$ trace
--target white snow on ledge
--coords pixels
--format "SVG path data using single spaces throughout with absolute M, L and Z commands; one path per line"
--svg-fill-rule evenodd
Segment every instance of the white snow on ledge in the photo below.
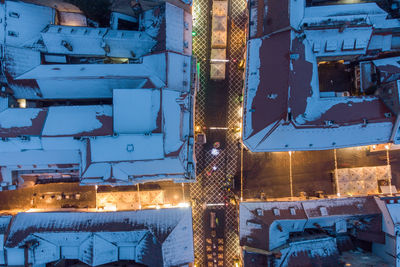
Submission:
M 252 139 L 251 138 L 244 140 L 252 146 L 256 146 L 252 151 L 255 152 L 304 150 L 320 150 L 356 146 L 385 143 L 390 137 L 393 124 L 390 122 L 384 122 L 380 123 L 368 124 L 364 127 L 360 124 L 348 126 L 343 126 L 335 128 L 295 128 L 292 124 L 288 125 L 281 125 L 271 133 L 272 134 L 257 146 Z

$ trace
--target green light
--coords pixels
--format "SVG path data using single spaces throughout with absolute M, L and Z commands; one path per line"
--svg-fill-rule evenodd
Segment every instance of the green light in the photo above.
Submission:
M 196 31 L 192 31 L 192 36 L 196 36 L 197 34 L 197 32 Z

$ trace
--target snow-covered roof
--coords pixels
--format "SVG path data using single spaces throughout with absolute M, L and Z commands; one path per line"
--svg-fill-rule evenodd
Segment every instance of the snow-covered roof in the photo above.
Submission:
M 57 106 L 46 108 L 8 108 L 0 113 L 0 136 L 13 139 L 29 136 L 24 142 L 30 144 L 37 141 L 33 136 L 38 136 L 38 142 L 44 138 L 53 140 L 51 150 L 58 146 L 63 147 L 67 140 L 62 138 L 85 138 L 80 142 L 84 145 L 75 148 L 81 155 L 79 159 L 69 163 L 80 163 L 82 179 L 82 183 L 133 183 L 165 179 L 183 181 L 187 177 L 193 177 L 194 169 L 188 165 L 193 164 L 191 142 L 193 127 L 192 123 L 193 95 L 184 88 L 173 87 L 179 89 L 161 88 L 154 87 L 158 83 L 163 84 L 162 80 L 155 78 L 153 83 L 147 81 L 141 82 L 138 89 L 118 89 L 112 90 L 105 86 L 105 90 L 110 90 L 113 97 L 113 107 L 108 105 L 70 106 Z M 68 80 L 68 65 L 51 65 L 56 69 L 54 75 L 47 74 L 43 80 L 37 80 L 40 85 L 49 81 L 59 82 L 63 87 L 49 87 L 54 95 L 59 97 L 59 89 L 64 90 L 68 94 L 73 93 L 80 98 L 84 93 L 70 89 L 73 80 Z M 85 80 L 97 82 L 103 86 L 106 79 L 96 79 L 95 65 L 72 65 L 72 77 L 76 77 L 76 83 L 82 85 L 85 90 Z M 47 149 L 40 145 L 31 147 L 21 147 L 11 151 L 14 160 L 11 165 L 18 165 L 18 153 L 32 149 Z M 129 70 L 138 70 L 135 66 L 126 68 L 120 64 L 113 70 L 122 77 L 129 77 Z M 154 57 L 137 67 L 142 70 L 149 72 L 151 64 L 158 62 L 158 57 Z M 30 77 L 40 74 L 38 69 L 52 70 L 46 65 L 42 65 L 23 75 Z M 125 83 L 115 76 L 116 89 Z M 100 64 L 99 70 L 106 71 L 113 75 L 112 68 L 104 70 Z M 64 157 L 64 152 L 60 151 L 60 158 Z M 80 73 L 75 66 L 83 68 Z M 165 80 L 167 76 L 159 75 Z M 62 71 L 58 74 L 58 66 Z M 41 164 L 48 158 L 44 157 Z M 172 86 L 177 82 L 172 80 Z M 96 91 L 99 87 L 93 87 Z
M 111 106 L 103 105 L 105 106 L 71 106 L 49 107 L 45 123 L 42 132 L 42 136 L 95 136 L 110 135 L 113 133 L 112 128 L 112 110 Z
M 307 37 L 308 44 L 312 47 L 314 54 L 316 57 L 356 55 L 361 54 L 365 54 L 368 44 L 372 34 L 372 27 L 358 27 L 356 28 L 347 28 L 340 32 L 339 29 L 305 30 L 304 32 Z
M 195 172 L 193 148 L 193 117 L 195 86 L 191 53 L 191 15 L 181 7 L 168 3 L 161 3 L 145 10 L 138 22 L 138 31 L 115 30 L 110 28 L 92 28 L 80 26 L 84 20 L 73 26 L 63 26 L 62 17 L 67 14 L 78 14 L 77 20 L 84 18 L 81 11 L 73 5 L 46 0 L 27 0 L 33 4 L 11 1 L 0 2 L 0 21 L 4 27 L 0 27 L 0 37 L 5 35 L 4 54 L 4 75 L 0 78 L 4 86 L 2 92 L 10 97 L 1 99 L 0 116 L 0 149 L 5 160 L 0 163 L 2 176 L 6 182 L 11 182 L 12 172 L 16 170 L 29 170 L 48 161 L 54 164 L 77 164 L 84 183 L 133 183 L 166 179 L 181 182 L 195 177 Z M 15 108 L 25 102 L 28 108 Z M 56 10 L 60 20 L 54 21 Z M 29 160 L 29 156 L 42 158 Z M 15 29 L 21 32 L 7 33 Z
M 107 162 L 97 163 L 91 163 L 82 176 L 82 183 L 86 184 L 101 183 L 114 183 L 130 185 L 133 183 L 141 183 L 149 181 L 159 181 L 167 179 L 173 179 L 178 180 L 185 176 L 187 171 L 180 160 L 176 158 L 165 158 L 165 159 L 141 161 L 120 162 L 112 163 Z
M 257 25 L 252 31 L 247 47 L 246 85 L 243 112 L 243 142 L 251 151 L 280 151 L 329 149 L 335 147 L 345 147 L 387 142 L 391 140 L 395 119 L 387 104 L 376 96 L 358 96 L 321 98 L 319 88 L 318 62 L 325 60 L 351 59 L 361 55 L 367 55 L 369 42 L 373 36 L 375 25 L 370 19 L 359 25 L 346 24 L 326 25 L 316 19 L 315 26 L 305 19 L 323 18 L 331 21 L 333 17 L 349 16 L 357 21 L 353 14 L 363 14 L 370 18 L 379 15 L 384 24 L 387 14 L 374 3 L 349 5 L 334 5 L 306 8 L 305 1 L 290 0 L 267 3 L 263 6 L 250 10 L 250 20 Z M 382 38 L 382 45 L 375 43 L 374 46 L 384 50 L 388 47 Z M 263 24 L 262 18 L 269 16 L 268 23 Z M 297 29 L 295 32 L 289 25 Z
M 391 216 L 394 225 L 395 224 L 399 224 L 400 222 L 400 204 L 396 204 L 398 203 L 394 204 L 391 204 L 387 205 L 387 208 Z
M 41 34 L 45 47 L 45 51 L 48 53 L 74 55 L 81 55 L 104 56 L 114 57 L 137 58 L 150 53 L 156 44 L 156 41 L 144 32 L 138 31 L 131 31 L 113 30 L 106 28 L 72 27 L 68 26 L 51 25 L 42 32 Z M 68 43 L 71 47 L 70 49 L 63 45 L 63 41 Z
M 116 101 L 114 99 L 114 131 L 118 134 L 112 137 L 101 137 L 88 141 L 88 148 L 87 152 L 90 160 L 86 160 L 86 168 L 82 175 L 84 179 L 82 183 L 98 183 L 100 178 L 106 182 L 119 181 L 125 183 L 131 183 L 144 182 L 148 180 L 179 179 L 187 176 L 187 163 L 191 161 L 190 156 L 191 151 L 188 137 L 191 131 L 190 120 L 191 115 L 190 108 L 190 95 L 166 89 L 159 90 L 141 89 L 124 90 L 115 90 Z M 141 102 L 132 105 L 137 101 Z
M 3 137 L 15 137 L 23 135 L 40 135 L 46 118 L 47 113 L 46 109 L 35 108 L 21 109 L 10 109 L 8 108 L 0 113 L 0 135 Z
M 4 47 L 5 57 L 4 64 L 5 70 L 8 74 L 14 78 L 21 75 L 26 72 L 40 65 L 41 61 L 40 52 L 27 48 L 16 47 L 9 45 Z
M 72 79 L 77 78 L 82 79 L 111 78 L 115 77 L 117 78 L 136 77 L 140 75 L 144 77 L 154 73 L 149 68 L 142 64 L 115 64 L 111 65 L 107 64 L 65 64 L 61 65 L 40 65 L 29 71 L 17 77 L 17 79 Z
M 21 213 L 15 216 L 9 231 L 5 246 L 7 248 L 19 247 L 29 241 L 36 240 L 41 248 L 50 243 L 56 250 L 62 252 L 55 253 L 51 261 L 66 257 L 73 259 L 79 259 L 88 264 L 93 266 L 125 259 L 152 266 L 176 266 L 190 263 L 194 261 L 192 223 L 191 208 L 179 208 L 175 209 L 147 210 L 122 212 L 98 213 L 58 212 L 52 213 Z M 29 262 L 38 264 L 38 257 L 30 257 Z
M 16 74 L 16 69 L 22 69 L 18 73 L 19 75 L 13 79 L 9 77 L 9 85 L 18 98 L 36 99 L 40 98 L 49 99 L 102 98 L 113 98 L 112 89 L 120 89 L 159 88 L 165 86 L 169 89 L 182 92 L 189 92 L 191 84 L 191 57 L 175 53 L 167 52 L 143 57 L 143 62 L 135 64 L 63 64 L 41 65 L 34 63 L 22 65 L 18 65 L 19 61 L 15 61 L 10 54 L 10 60 L 8 64 L 10 73 Z
M 331 227 L 344 218 L 359 216 L 377 216 L 376 228 L 382 227 L 379 223 L 381 212 L 373 197 L 359 197 L 355 198 L 320 199 L 299 201 L 282 201 L 260 202 L 241 202 L 239 211 L 240 227 L 240 245 L 267 250 L 272 250 L 286 243 L 291 232 L 303 232 L 305 228 L 315 228 L 317 223 L 320 227 Z
M 37 165 L 60 164 L 76 164 L 80 163 L 80 157 L 79 150 L 53 149 L 55 150 L 32 150 L 13 152 L 4 152 L 0 154 L 0 160 L 2 166 L 12 166 L 21 165 L 19 166 L 28 165 Z
M 388 15 L 385 11 L 380 8 L 376 3 L 359 3 L 355 4 L 346 4 L 338 5 L 320 6 L 306 7 L 304 10 L 304 17 L 302 23 L 306 23 L 309 25 L 315 25 L 315 26 L 334 23 L 335 21 L 341 23 L 346 22 L 361 23 L 359 24 L 371 23 L 373 24 L 381 20 L 385 20 Z
M 376 202 L 379 207 L 381 210 L 383 217 L 383 231 L 391 235 L 391 236 L 395 236 L 396 234 L 400 229 L 400 200 L 399 196 L 384 196 L 380 197 L 375 197 Z
M 141 134 L 137 135 L 133 134 L 120 135 L 112 138 L 108 137 L 98 137 L 90 142 L 91 158 L 93 162 L 114 162 L 125 161 L 144 160 L 161 159 L 164 157 L 163 148 L 163 134 L 153 134 L 148 136 Z
M 0 137 L 14 137 L 26 135 L 29 136 L 91 136 L 112 135 L 112 110 L 111 106 L 59 106 L 61 107 L 19 109 L 20 108 L 8 108 L 0 113 Z
M 53 65 L 40 65 L 25 73 L 17 77 L 16 82 L 34 79 L 37 83 L 38 89 L 44 99 L 72 99 L 76 98 L 80 99 L 87 98 L 113 98 L 112 90 L 115 88 L 121 89 L 126 88 L 140 88 L 150 83 L 152 87 L 161 87 L 165 85 L 155 72 L 147 64 L 88 64 L 60 65 L 57 64 Z M 27 99 L 36 98 L 35 90 L 31 90 L 31 96 Z M 14 91 L 19 92 L 18 87 Z
M 292 265 L 306 266 L 309 264 L 312 266 L 334 266 L 338 263 L 339 251 L 335 237 L 324 236 L 315 239 L 307 240 L 303 240 L 291 242 L 288 246 L 280 250 L 282 257 L 274 262 L 280 266 L 294 266 Z
M 305 8 L 305 12 L 304 17 L 318 17 L 316 16 L 322 17 L 345 16 L 349 16 L 361 14 L 372 15 L 380 14 L 381 15 L 386 15 L 388 14 L 375 3 L 357 3 L 355 4 L 332 5 L 326 6 L 317 6 L 309 7 Z

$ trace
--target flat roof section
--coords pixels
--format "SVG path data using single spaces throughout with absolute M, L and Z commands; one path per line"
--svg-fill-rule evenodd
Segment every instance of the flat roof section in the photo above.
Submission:
M 142 133 L 150 133 L 156 129 L 160 110 L 160 101 L 161 95 L 160 90 L 142 89 L 113 89 L 113 102 L 114 132 L 123 134 Z

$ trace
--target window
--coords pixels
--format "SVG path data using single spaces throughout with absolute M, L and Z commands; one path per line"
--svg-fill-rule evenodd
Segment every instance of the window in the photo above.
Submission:
M 117 29 L 120 30 L 138 30 L 139 28 L 139 23 L 135 21 L 130 21 L 119 18 L 118 20 L 118 24 Z
M 320 207 L 321 216 L 327 216 L 328 215 L 328 211 L 327 211 L 326 207 Z
M 296 215 L 296 211 L 294 207 L 291 207 L 289 208 L 291 215 Z
M 13 11 L 9 12 L 9 17 L 15 18 L 19 18 L 20 17 L 19 13 L 15 12 L 11 12 Z
M 18 33 L 14 31 L 8 31 L 8 36 L 17 37 L 18 37 Z

